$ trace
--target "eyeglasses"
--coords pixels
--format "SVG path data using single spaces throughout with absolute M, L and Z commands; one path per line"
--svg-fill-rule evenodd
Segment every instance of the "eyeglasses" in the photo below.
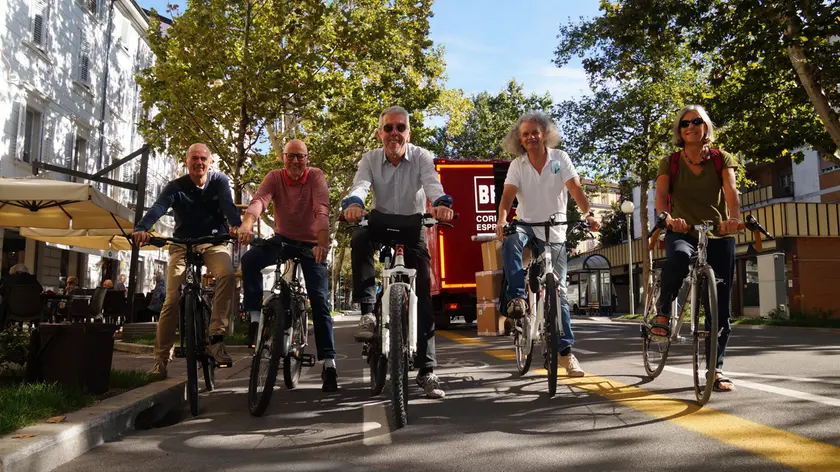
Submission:
M 307 153 L 283 153 L 283 156 L 288 159 L 292 160 L 296 159 L 300 161 L 307 159 L 310 155 Z
M 690 123 L 696 126 L 700 126 L 705 123 L 704 122 L 704 121 L 701 117 L 697 117 L 690 120 L 680 120 L 679 124 L 680 128 L 685 128 L 689 127 Z
M 396 130 L 400 133 L 406 132 L 407 126 L 405 123 L 399 123 L 397 124 L 396 125 Z M 394 130 L 395 126 L 395 125 L 389 123 L 389 124 L 384 124 L 383 129 L 386 133 L 390 133 Z

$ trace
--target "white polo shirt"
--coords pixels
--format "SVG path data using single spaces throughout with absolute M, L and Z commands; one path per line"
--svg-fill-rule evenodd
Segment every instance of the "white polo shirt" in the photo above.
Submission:
M 549 149 L 545 166 L 540 174 L 531 164 L 526 153 L 511 162 L 504 185 L 513 185 L 518 188 L 516 196 L 518 201 L 517 214 L 520 220 L 526 222 L 539 222 L 548 221 L 551 215 L 556 215 L 556 221 L 565 221 L 568 197 L 568 193 L 565 185 L 568 180 L 579 176 L 567 153 L 557 149 Z M 552 227 L 550 242 L 555 243 L 566 242 L 566 225 Z M 544 229 L 534 227 L 535 234 L 540 240 L 545 241 Z

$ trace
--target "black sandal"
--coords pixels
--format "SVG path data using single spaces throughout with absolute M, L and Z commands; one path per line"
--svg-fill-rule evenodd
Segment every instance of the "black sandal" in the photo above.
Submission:
M 650 334 L 654 336 L 669 337 L 671 328 L 670 323 L 670 317 L 667 315 L 656 315 L 652 324 L 649 330 Z M 656 319 L 664 318 L 666 321 L 666 323 L 656 322 Z M 664 331 L 664 334 L 654 332 L 653 329 L 660 329 Z
M 735 390 L 734 382 L 730 379 L 722 375 L 714 380 L 713 387 L 713 391 L 718 392 L 730 392 Z M 730 388 L 723 388 L 719 385 L 722 383 L 726 383 L 730 384 Z

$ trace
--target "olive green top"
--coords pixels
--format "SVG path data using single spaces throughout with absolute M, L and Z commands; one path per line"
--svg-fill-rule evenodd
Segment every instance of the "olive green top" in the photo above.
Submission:
M 721 178 L 717 175 L 714 164 L 709 160 L 702 166 L 699 174 L 695 175 L 680 155 L 679 162 L 679 170 L 675 180 L 672 184 L 673 192 L 671 196 L 671 209 L 670 213 L 673 218 L 682 218 L 690 225 L 700 224 L 707 219 L 717 225 L 729 217 L 723 192 Z M 725 151 L 720 151 L 724 169 L 729 168 L 736 168 L 740 165 L 733 156 Z M 660 161 L 657 178 L 662 175 L 670 176 L 670 154 Z

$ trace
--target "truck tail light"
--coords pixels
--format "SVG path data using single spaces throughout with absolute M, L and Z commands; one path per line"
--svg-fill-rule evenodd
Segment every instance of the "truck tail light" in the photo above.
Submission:
M 445 310 L 450 311 L 454 311 L 459 309 L 459 304 L 457 303 L 449 303 L 445 305 Z

